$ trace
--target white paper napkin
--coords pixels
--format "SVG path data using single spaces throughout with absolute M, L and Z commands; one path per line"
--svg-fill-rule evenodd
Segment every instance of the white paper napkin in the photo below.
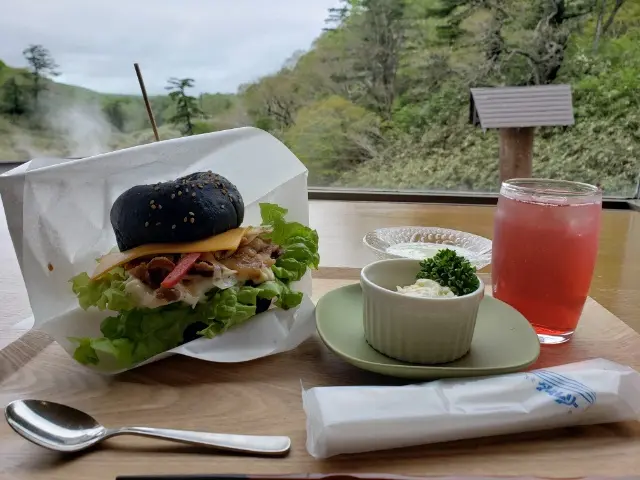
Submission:
M 416 385 L 397 387 L 316 387 L 303 392 L 303 404 L 307 419 L 307 450 L 315 458 L 325 458 L 341 454 L 364 452 L 463 439 L 572 426 L 635 420 L 640 417 L 640 374 L 633 369 L 604 359 L 595 359 L 536 371 L 473 379 L 451 379 Z
M 168 181 L 194 172 L 211 170 L 227 178 L 238 187 L 245 204 L 245 225 L 259 225 L 261 221 L 258 203 L 275 203 L 288 209 L 287 219 L 308 225 L 307 169 L 279 140 L 262 130 L 247 127 L 148 144 L 78 160 L 60 159 L 36 159 L 0 176 L 0 191 L 10 232 L 27 290 L 34 318 L 34 327 L 48 332 L 71 355 L 76 347 L 67 337 L 100 336 L 100 321 L 110 313 L 81 310 L 68 280 L 82 271 L 92 271 L 97 258 L 111 250 L 116 244 L 109 218 L 111 206 L 119 194 L 134 185 Z M 239 327 L 213 339 L 198 339 L 144 362 L 149 363 L 176 353 L 214 362 L 242 362 L 292 349 L 313 333 L 315 322 L 315 307 L 308 297 L 311 292 L 311 279 L 309 274 L 293 287 L 306 294 L 303 304 L 289 311 L 271 310 L 260 314 Z

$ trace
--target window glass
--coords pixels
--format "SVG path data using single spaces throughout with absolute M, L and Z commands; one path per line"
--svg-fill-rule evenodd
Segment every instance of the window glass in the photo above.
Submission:
M 524 127 L 540 116 L 554 117 L 563 108 L 557 98 L 547 105 L 528 88 L 512 103 L 494 99 L 485 106 L 470 102 L 472 87 L 569 85 L 573 122 L 534 128 L 531 154 L 519 152 L 532 166 L 531 175 L 583 181 L 603 186 L 606 196 L 634 196 L 638 188 L 640 140 L 640 2 L 629 0 L 280 0 L 265 2 L 254 0 L 156 0 L 96 2 L 73 0 L 5 0 L 0 18 L 0 162 L 10 165 L 39 156 L 83 156 L 155 141 L 133 64 L 139 63 L 161 140 L 250 125 L 267 130 L 286 144 L 308 166 L 310 187 L 495 192 L 500 185 L 501 128 L 474 124 L 474 110 L 484 122 L 493 113 Z M 503 162 L 513 162 L 513 154 L 504 154 Z

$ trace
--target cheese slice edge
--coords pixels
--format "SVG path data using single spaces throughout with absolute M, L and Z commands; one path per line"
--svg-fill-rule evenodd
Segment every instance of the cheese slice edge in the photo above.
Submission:
M 147 244 L 139 246 L 124 252 L 112 252 L 101 257 L 99 263 L 90 277 L 93 281 L 103 275 L 110 270 L 143 256 L 160 254 L 205 252 L 228 251 L 233 251 L 237 250 L 247 228 L 242 227 L 227 231 L 223 233 L 205 239 L 192 242 L 167 243 Z

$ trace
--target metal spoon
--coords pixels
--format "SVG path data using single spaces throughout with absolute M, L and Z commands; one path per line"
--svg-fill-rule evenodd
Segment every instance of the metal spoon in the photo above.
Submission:
M 5 407 L 5 416 L 8 423 L 19 435 L 36 444 L 49 449 L 65 452 L 74 452 L 86 449 L 108 438 L 118 435 L 129 434 L 162 439 L 200 446 L 212 447 L 221 450 L 271 456 L 285 455 L 289 450 L 291 443 L 290 438 L 285 436 L 254 436 L 200 432 L 141 427 L 106 428 L 89 415 L 74 408 L 53 402 L 30 399 L 13 401 Z

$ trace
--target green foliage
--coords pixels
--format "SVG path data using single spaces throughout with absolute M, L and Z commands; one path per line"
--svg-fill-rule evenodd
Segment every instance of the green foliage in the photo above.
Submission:
M 375 154 L 375 146 L 380 134 L 379 130 L 380 120 L 373 114 L 341 97 L 334 95 L 300 109 L 296 116 L 294 125 L 285 132 L 283 139 L 286 144 L 310 169 L 309 183 L 316 185 L 329 185 L 339 177 L 342 169 L 350 168 L 372 158 Z
M 463 257 L 458 255 L 452 249 L 442 249 L 434 256 L 420 262 L 420 270 L 417 275 L 417 279 L 427 279 L 432 280 L 444 287 L 448 287 L 457 296 L 467 295 L 476 291 L 479 287 L 480 283 L 478 278 L 475 274 L 475 269 L 468 260 Z
M 217 93 L 215 94 L 202 94 L 199 98 L 199 106 L 203 112 L 210 116 L 216 116 L 227 112 L 234 107 L 237 102 L 236 95 Z
M 640 78 L 640 6 L 628 1 L 615 13 L 614 0 L 608 0 L 605 19 L 614 12 L 611 28 L 601 36 L 597 55 L 593 48 L 598 13 L 592 0 L 410 0 L 389 5 L 382 2 L 353 1 L 332 13 L 331 26 L 293 66 L 245 87 L 241 95 L 248 101 L 248 93 L 261 92 L 261 105 L 286 105 L 286 123 L 275 108 L 248 109 L 254 124 L 282 138 L 310 170 L 310 184 L 393 189 L 415 189 L 495 191 L 499 188 L 498 165 L 498 138 L 495 131 L 484 132 L 468 124 L 470 86 L 525 85 L 536 83 L 571 83 L 577 123 L 572 127 L 538 129 L 534 151 L 534 174 L 555 178 L 567 178 L 601 184 L 609 194 L 632 194 L 640 171 L 638 129 Z M 365 120 L 363 132 L 371 132 L 365 155 L 353 153 L 350 133 L 342 128 L 346 124 L 355 125 L 358 114 Z M 388 110 L 373 92 L 387 92 Z M 384 75 L 385 60 L 398 61 Z M 306 89 L 292 87 L 311 77 Z
M 190 78 L 177 79 L 172 77 L 168 82 L 167 90 L 169 90 L 169 98 L 173 101 L 175 109 L 175 113 L 169 118 L 169 122 L 179 127 L 183 135 L 194 135 L 194 119 L 198 116 L 202 115 L 203 113 L 199 106 L 196 98 L 187 94 L 186 89 L 194 87 L 194 80 Z
M 23 50 L 23 55 L 28 63 L 32 81 L 31 88 L 34 104 L 37 104 L 41 92 L 47 89 L 49 84 L 44 80 L 50 77 L 54 77 L 60 75 L 57 71 L 58 66 L 49 51 L 41 45 L 33 45 L 33 44 Z
M 210 123 L 208 123 L 204 121 L 194 121 L 192 127 L 192 134 L 195 135 L 213 132 L 214 131 L 216 131 L 215 126 Z
M 126 117 L 123 108 L 124 100 L 120 99 L 115 99 L 110 101 L 107 101 L 103 107 L 103 111 L 111 125 L 116 129 L 121 132 L 123 132 L 125 128 Z
M 26 89 L 23 83 L 21 83 L 18 76 L 12 76 L 2 84 L 0 91 L 0 112 L 4 113 L 10 116 L 20 116 L 25 114 L 28 110 L 28 106 L 26 96 Z
M 303 86 L 289 70 L 284 70 L 276 75 L 263 78 L 259 83 L 250 85 L 243 90 L 243 100 L 248 112 L 255 120 L 256 124 L 278 136 L 283 130 L 292 126 L 294 122 L 294 113 L 304 105 L 307 95 L 303 90 Z

